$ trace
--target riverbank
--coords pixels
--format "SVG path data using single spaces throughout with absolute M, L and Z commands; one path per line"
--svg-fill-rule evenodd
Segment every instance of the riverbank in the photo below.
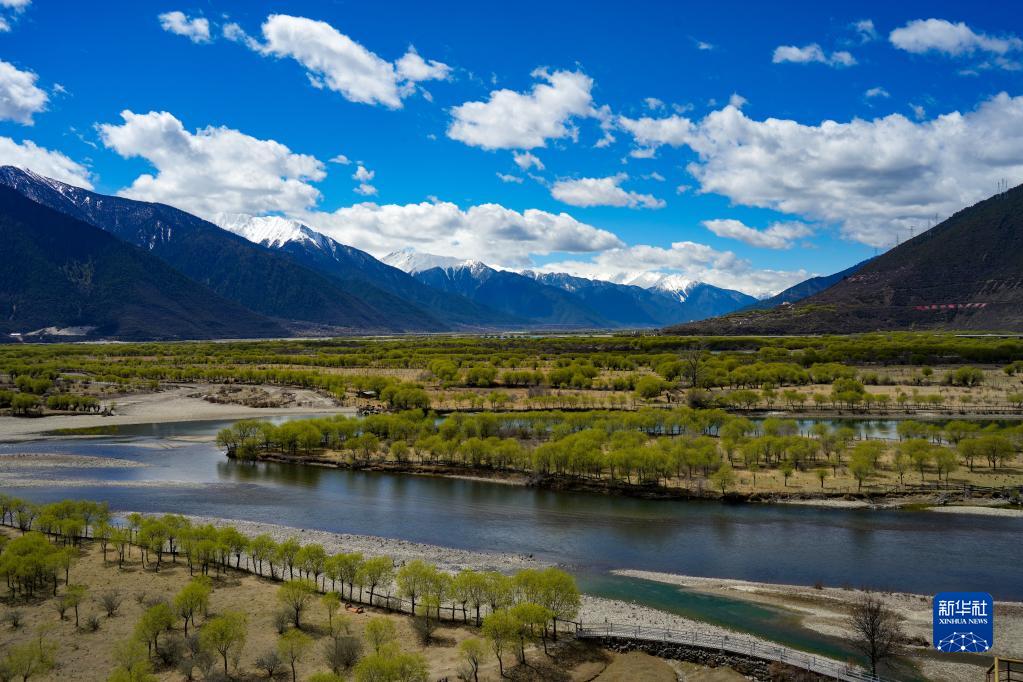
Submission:
M 339 407 L 331 400 L 313 391 L 302 389 L 291 389 L 295 396 L 292 406 L 256 408 L 237 404 L 211 402 L 198 396 L 211 388 L 207 385 L 189 384 L 170 387 L 155 393 L 133 394 L 118 398 L 114 414 L 107 416 L 99 414 L 56 414 L 40 417 L 0 417 L 0 442 L 15 442 L 57 437 L 66 439 L 67 435 L 51 435 L 56 431 L 69 429 L 82 430 L 138 424 L 261 418 L 277 416 L 333 413 L 351 416 L 357 412 L 354 408 Z
M 527 568 L 542 568 L 552 564 L 524 554 L 477 551 L 414 542 L 393 538 L 332 532 L 267 523 L 203 516 L 185 515 L 195 524 L 211 524 L 217 527 L 232 526 L 248 538 L 267 533 L 278 543 L 293 537 L 303 544 L 314 543 L 322 545 L 328 554 L 344 552 L 361 552 L 365 557 L 388 556 L 400 565 L 414 559 L 420 559 L 436 565 L 440 569 L 452 574 L 465 569 L 510 573 Z M 678 631 L 694 631 L 717 636 L 740 636 L 761 645 L 770 644 L 769 640 L 745 633 L 622 600 L 610 599 L 583 594 L 578 619 L 587 624 L 614 623 L 620 625 L 668 629 Z M 122 512 L 117 515 L 122 517 L 131 512 Z
M 864 594 L 862 590 L 844 588 L 799 586 L 728 579 L 696 577 L 637 570 L 617 570 L 611 572 L 617 575 L 674 585 L 688 590 L 786 609 L 798 615 L 802 627 L 833 637 L 852 639 L 853 635 L 848 620 L 851 608 Z M 891 609 L 904 618 L 903 627 L 909 641 L 909 657 L 927 678 L 966 682 L 977 679 L 993 655 L 1018 656 L 1023 642 L 1023 602 L 996 601 L 996 636 L 994 646 L 989 655 L 950 655 L 937 653 L 930 646 L 932 619 L 932 596 L 893 592 L 874 592 Z
M 997 497 L 999 490 L 992 488 L 935 487 L 932 491 L 924 492 L 917 486 L 908 486 L 902 490 L 853 492 L 837 490 L 788 490 L 742 491 L 732 490 L 722 493 L 701 481 L 692 486 L 668 486 L 657 483 L 627 483 L 622 481 L 552 474 L 541 474 L 448 464 L 377 459 L 362 461 L 353 459 L 345 453 L 324 450 L 294 455 L 270 452 L 258 454 L 256 461 L 280 463 L 417 476 L 427 476 L 531 487 L 554 491 L 628 497 L 650 500 L 709 500 L 735 504 L 780 504 L 849 509 L 863 509 L 932 508 L 953 511 L 989 504 L 1005 505 L 1008 500 Z M 1004 495 L 1014 493 L 1017 488 L 1005 488 Z M 993 515 L 1010 516 L 1014 514 L 989 513 Z

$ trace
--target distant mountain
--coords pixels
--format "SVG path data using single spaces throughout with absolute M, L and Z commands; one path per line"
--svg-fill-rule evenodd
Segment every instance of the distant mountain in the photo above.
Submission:
M 1007 331 L 1023 331 L 1023 187 L 1016 187 L 956 213 L 949 219 L 867 263 L 859 271 L 819 293 L 794 304 L 765 311 L 748 311 L 670 329 L 682 333 L 748 334 L 846 333 L 879 330 L 920 329 L 950 329 Z
M 749 310 L 768 310 L 784 303 L 794 303 L 821 292 L 840 281 L 854 274 L 871 260 L 867 259 L 839 272 L 826 276 L 813 277 L 796 284 L 771 297 L 763 299 L 745 308 Z
M 369 302 L 370 291 L 347 289 L 338 281 L 297 263 L 286 255 L 269 250 L 186 212 L 161 204 L 137 201 L 99 194 L 10 166 L 0 167 L 0 184 L 12 188 L 32 200 L 109 232 L 122 240 L 145 249 L 192 279 L 207 286 L 221 296 L 266 316 L 324 327 L 328 330 L 374 331 L 435 330 L 443 328 L 443 324 L 412 304 L 381 294 L 375 299 L 378 307 Z
M 643 286 L 577 277 L 563 273 L 543 273 L 527 270 L 520 273 L 496 270 L 481 262 L 420 253 L 409 248 L 385 256 L 382 261 L 408 272 L 425 284 L 466 296 L 477 302 L 542 324 L 584 327 L 653 327 L 693 320 L 734 310 L 755 301 L 751 296 L 671 275 L 643 276 Z
M 482 306 L 462 296 L 435 289 L 420 282 L 405 271 L 382 262 L 365 252 L 343 244 L 295 220 L 276 216 L 257 217 L 238 214 L 222 214 L 214 219 L 219 226 L 267 248 L 285 253 L 300 264 L 338 280 L 349 290 L 357 290 L 362 298 L 379 309 L 390 310 L 405 303 L 410 303 L 432 318 L 437 328 L 480 328 L 521 324 L 525 321 Z
M 407 267 L 412 275 L 420 282 L 436 289 L 468 298 L 477 303 L 511 316 L 528 320 L 535 325 L 580 328 L 598 328 L 618 326 L 574 295 L 557 287 L 549 286 L 530 277 L 514 272 L 497 270 L 477 261 L 458 261 L 441 267 L 433 266 L 437 257 L 414 258 L 406 251 L 391 253 L 382 259 L 385 263 Z
M 226 338 L 284 336 L 287 331 L 276 323 L 220 297 L 207 288 L 187 278 L 147 251 L 123 242 L 108 233 L 35 202 L 6 187 L 0 186 L 0 243 L 3 255 L 0 271 L 0 332 L 11 341 L 11 333 L 31 337 L 54 337 L 119 338 L 124 340 Z
M 561 273 L 533 273 L 528 271 L 523 273 L 551 286 L 555 286 L 573 294 L 618 326 L 660 326 L 701 319 L 734 310 L 755 300 L 746 294 L 684 279 L 677 275 L 668 275 L 647 279 L 647 287 L 581 278 Z

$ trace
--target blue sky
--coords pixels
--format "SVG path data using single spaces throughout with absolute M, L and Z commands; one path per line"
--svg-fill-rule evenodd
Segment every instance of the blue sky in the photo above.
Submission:
M 475 258 L 503 267 L 536 267 L 639 283 L 663 273 L 676 273 L 757 294 L 772 293 L 809 275 L 836 272 L 994 192 L 1001 177 L 1017 185 L 1023 166 L 1023 98 L 1018 102 L 1023 22 L 1013 3 L 691 3 L 422 3 L 304 2 L 82 3 L 0 0 L 6 30 L 0 37 L 0 162 L 15 163 L 105 192 L 170 203 L 215 220 L 222 213 L 285 214 L 379 256 L 398 248 Z

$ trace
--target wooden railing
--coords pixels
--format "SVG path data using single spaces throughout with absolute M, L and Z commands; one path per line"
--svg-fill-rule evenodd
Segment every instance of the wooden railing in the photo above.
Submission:
M 725 635 L 694 631 L 679 631 L 662 628 L 626 625 L 607 623 L 594 624 L 578 623 L 576 629 L 576 636 L 580 638 L 600 639 L 605 638 L 620 638 L 681 645 L 710 650 L 723 651 L 768 661 L 777 662 L 847 682 L 884 682 L 881 678 L 873 676 L 859 667 L 778 645 L 770 644 L 740 635 Z

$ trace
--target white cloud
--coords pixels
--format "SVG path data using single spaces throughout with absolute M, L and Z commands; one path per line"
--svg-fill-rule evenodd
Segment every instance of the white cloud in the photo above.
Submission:
M 498 267 L 528 267 L 532 265 L 531 255 L 557 252 L 590 253 L 623 246 L 622 242 L 612 233 L 580 222 L 566 213 L 554 213 L 533 209 L 520 212 L 495 204 L 484 204 L 462 209 L 449 201 L 406 205 L 363 203 L 331 212 L 307 212 L 295 214 L 296 218 L 344 243 L 353 245 L 380 256 L 405 247 L 412 247 L 423 253 L 455 254 L 462 258 L 476 258 Z
M 890 94 L 885 88 L 878 86 L 868 89 L 865 93 L 865 97 L 870 98 L 889 98 Z
M 854 119 L 848 122 L 824 121 L 814 126 L 783 119 L 753 120 L 731 105 L 695 121 L 675 117 L 659 120 L 622 121 L 642 148 L 650 149 L 662 144 L 687 147 L 697 152 L 698 159 L 686 167 L 699 183 L 701 192 L 722 194 L 738 204 L 768 208 L 816 221 L 840 225 L 845 236 L 873 246 L 890 246 L 897 238 L 926 225 L 937 215 L 940 219 L 991 194 L 999 178 L 1023 179 L 1023 98 L 1000 94 L 981 103 L 974 111 L 955 111 L 917 123 L 898 113 L 871 120 Z
M 922 120 L 926 118 L 926 111 L 925 107 L 919 104 L 909 104 L 910 108 L 913 112 L 914 116 L 917 120 Z
M 497 172 L 496 174 L 499 179 L 505 183 L 509 183 L 520 184 L 524 182 L 524 178 L 514 175 Z
M 33 114 L 45 110 L 48 99 L 47 94 L 36 86 L 37 75 L 29 71 L 21 71 L 8 62 L 0 60 L 0 120 L 10 120 L 26 125 L 33 125 Z
M 556 199 L 570 205 L 582 207 L 606 206 L 659 209 L 666 205 L 664 201 L 653 196 L 625 190 L 619 185 L 629 178 L 624 172 L 612 176 L 597 178 L 582 178 L 555 181 L 550 194 Z
M 852 54 L 847 51 L 835 51 L 829 57 L 819 45 L 815 43 L 801 47 L 789 45 L 777 47 L 774 51 L 772 58 L 773 63 L 796 63 L 800 64 L 815 63 L 822 63 L 827 65 L 848 67 L 857 63 Z
M 336 164 L 343 165 L 350 165 L 351 163 L 350 159 L 346 155 L 342 154 L 338 154 L 329 160 L 329 161 Z
M 202 17 L 190 18 L 181 11 L 171 11 L 158 15 L 158 19 L 163 30 L 188 38 L 196 43 L 209 42 L 211 37 L 209 20 Z
M 599 253 L 589 260 L 568 260 L 547 264 L 537 269 L 547 272 L 565 272 L 578 276 L 624 283 L 646 284 L 665 274 L 681 274 L 688 278 L 726 288 L 735 289 L 757 296 L 775 293 L 807 278 L 809 274 L 804 270 L 793 271 L 757 270 L 747 261 L 728 251 L 722 252 L 703 244 L 685 241 L 672 243 L 669 248 L 640 244 L 609 249 Z
M 30 140 L 25 140 L 20 144 L 8 137 L 0 137 L 0 165 L 10 165 L 31 170 L 39 174 L 88 189 L 92 189 L 91 174 L 85 167 L 60 152 L 40 147 Z
M 663 109 L 665 105 L 663 101 L 655 97 L 648 97 L 644 99 L 644 103 L 647 108 L 653 110 Z
M 375 196 L 378 192 L 377 188 L 371 184 L 375 176 L 375 171 L 368 170 L 360 163 L 351 178 L 361 183 L 353 190 L 357 193 L 364 196 Z
M 659 182 L 663 182 L 667 179 L 662 175 L 655 171 L 650 173 L 642 176 L 643 179 L 656 181 Z
M 870 42 L 878 38 L 878 34 L 872 20 L 870 19 L 864 19 L 853 23 L 852 27 L 863 43 Z
M 574 117 L 587 117 L 593 115 L 591 92 L 594 81 L 581 72 L 556 71 L 550 72 L 545 69 L 536 69 L 531 76 L 546 82 L 536 84 L 528 94 L 505 89 L 492 91 L 487 101 L 467 102 L 452 108 L 453 119 L 447 131 L 449 137 L 469 145 L 490 149 L 529 149 L 545 146 L 548 139 L 576 138 L 577 131 L 570 121 Z
M 954 23 L 941 19 L 931 18 L 924 20 L 914 20 L 890 33 L 889 40 L 895 47 L 913 53 L 920 54 L 933 51 L 952 56 L 957 56 L 979 51 L 1002 55 L 1012 51 L 1023 49 L 1023 40 L 1015 36 L 995 37 L 976 32 L 963 22 Z
M 434 60 L 424 60 L 412 47 L 395 64 L 385 60 L 325 22 L 285 15 L 270 15 L 262 25 L 263 45 L 251 38 L 239 27 L 232 27 L 229 35 L 225 26 L 225 36 L 267 55 L 293 58 L 306 68 L 309 80 L 315 87 L 324 87 L 337 92 L 352 102 L 383 105 L 393 109 L 402 108 L 403 99 L 414 92 L 416 83 L 428 80 L 448 79 L 450 67 Z
M 435 60 L 426 61 L 418 54 L 414 47 L 410 46 L 406 54 L 395 63 L 399 79 L 411 82 L 418 82 L 430 80 L 448 80 L 452 69 L 447 65 Z
M 545 166 L 539 158 L 530 152 L 523 152 L 519 153 L 514 153 L 513 156 L 514 161 L 519 168 L 524 171 L 527 171 L 534 166 L 537 170 L 544 170 Z
M 745 225 L 741 221 L 733 219 L 716 219 L 701 221 L 704 226 L 719 237 L 734 239 L 752 246 L 771 249 L 787 249 L 792 247 L 795 239 L 809 236 L 814 232 L 807 224 L 798 222 L 778 222 L 774 223 L 764 230 L 758 230 Z
M 178 119 L 166 112 L 139 114 L 127 110 L 121 113 L 123 124 L 103 124 L 98 127 L 101 139 L 106 146 L 126 158 L 140 157 L 150 161 L 157 174 L 142 174 L 118 194 L 135 199 L 164 202 L 205 217 L 221 212 L 257 213 L 301 210 L 316 203 L 321 194 L 310 182 L 325 178 L 324 165 L 313 156 L 293 153 L 287 146 L 273 140 L 261 140 L 229 128 L 208 126 L 193 133 L 186 130 Z
M 12 9 L 20 11 L 26 9 L 31 4 L 32 0 L 0 0 L 0 6 L 8 9 Z
M 705 51 L 713 50 L 715 47 L 714 45 L 708 42 L 696 40 L 696 46 L 698 50 Z

